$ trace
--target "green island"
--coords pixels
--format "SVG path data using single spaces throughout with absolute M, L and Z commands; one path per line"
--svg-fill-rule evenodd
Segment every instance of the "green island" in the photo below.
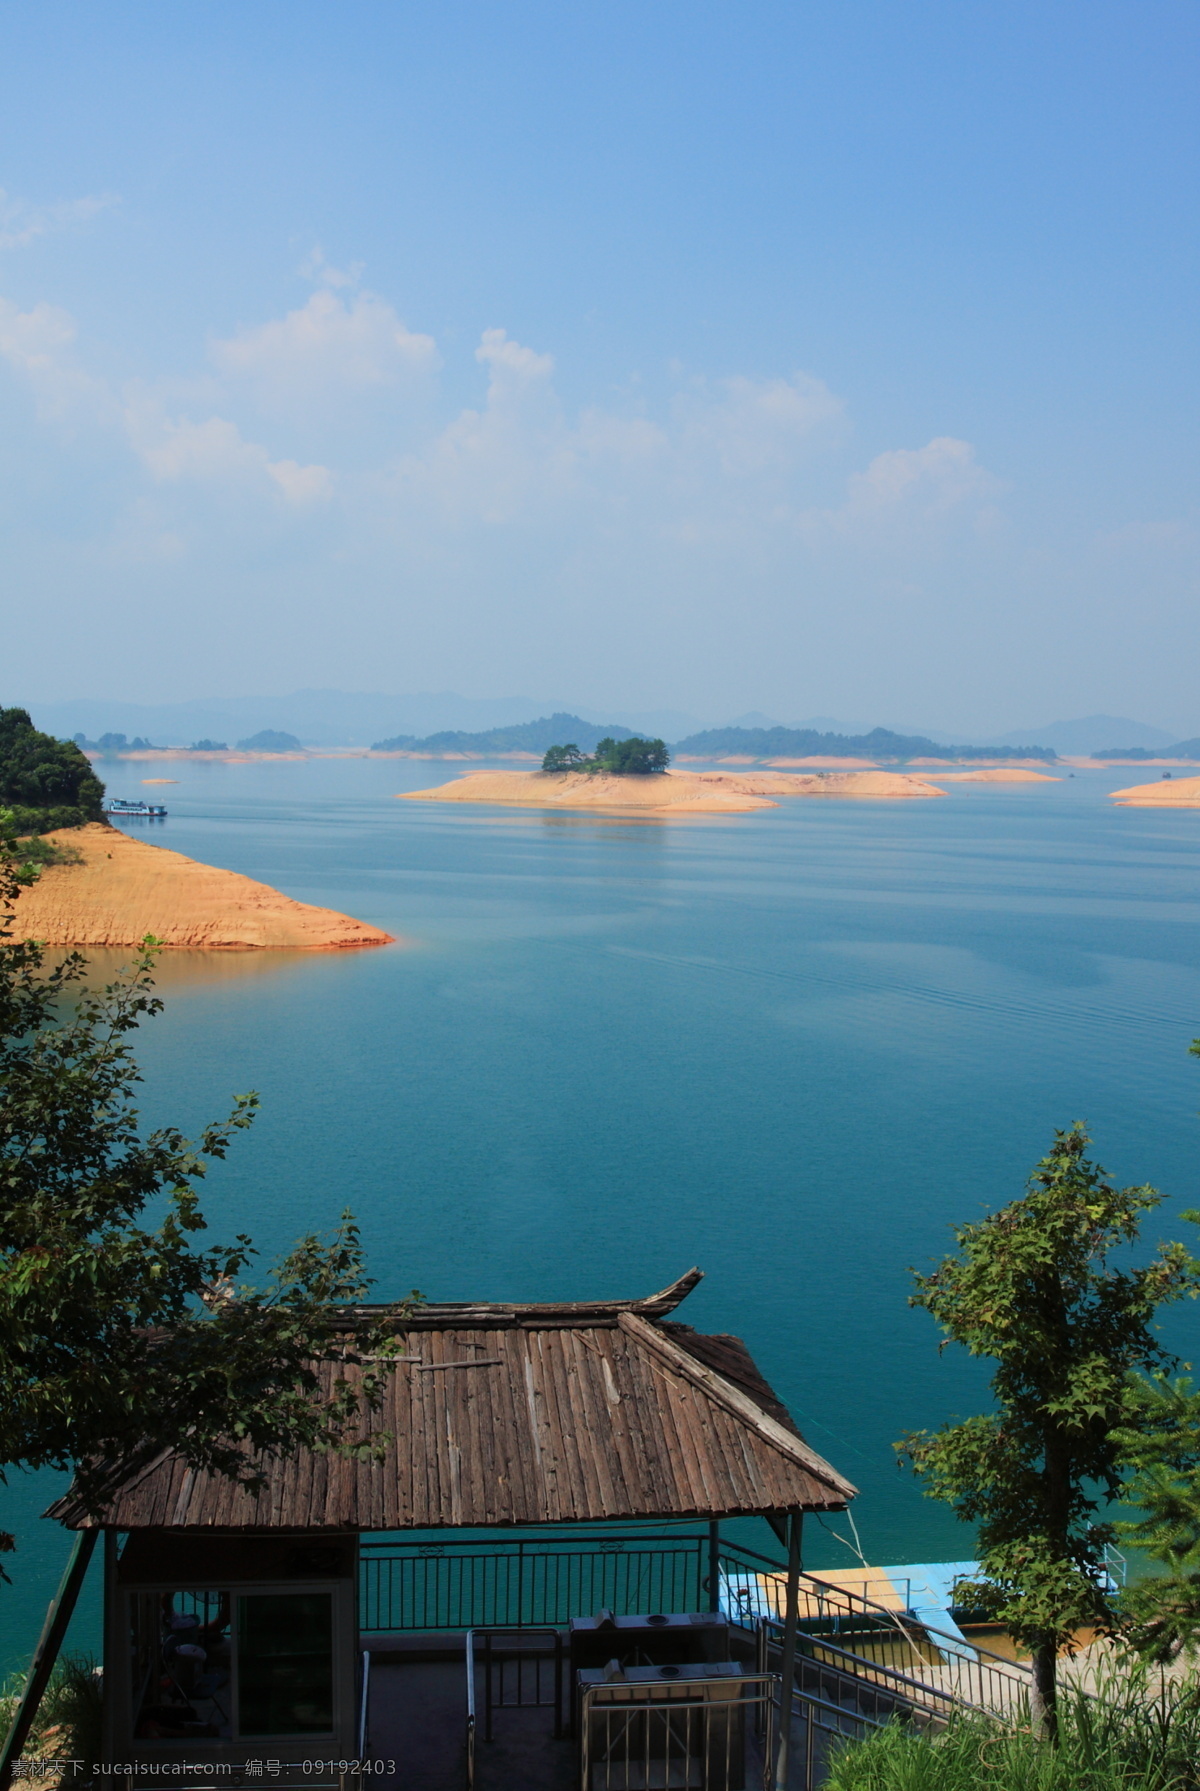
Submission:
M 542 771 L 548 773 L 582 772 L 591 775 L 632 776 L 648 776 L 667 771 L 670 760 L 669 750 L 661 739 L 648 739 L 635 735 L 625 738 L 604 737 L 598 742 L 593 754 L 586 756 L 574 742 L 549 747 L 543 758 Z

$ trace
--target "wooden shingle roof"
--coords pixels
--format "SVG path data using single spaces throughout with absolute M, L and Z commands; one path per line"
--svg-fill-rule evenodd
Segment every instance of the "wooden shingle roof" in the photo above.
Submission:
M 119 1483 L 98 1521 L 65 1496 L 49 1512 L 70 1527 L 167 1528 L 386 1530 L 772 1514 L 795 1509 L 840 1510 L 856 1490 L 806 1444 L 738 1338 L 701 1336 L 665 1317 L 701 1276 L 697 1271 L 650 1300 L 555 1306 L 425 1306 L 407 1321 L 402 1336 L 407 1354 L 391 1373 L 377 1425 L 393 1435 L 382 1462 L 307 1452 L 266 1462 L 267 1485 L 258 1495 L 218 1474 L 194 1471 L 174 1454 L 164 1454 Z M 338 1375 L 353 1380 L 356 1368 L 330 1364 L 321 1370 L 330 1388 Z

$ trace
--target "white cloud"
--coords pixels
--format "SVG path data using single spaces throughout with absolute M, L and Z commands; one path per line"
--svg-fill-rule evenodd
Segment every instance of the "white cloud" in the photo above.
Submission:
M 154 480 L 165 482 L 193 480 L 253 488 L 268 480 L 292 504 L 301 505 L 330 496 L 334 485 L 328 469 L 319 465 L 302 466 L 292 460 L 272 461 L 265 447 L 246 440 L 233 422 L 214 416 L 201 422 L 165 416 L 151 400 L 131 404 L 126 413 L 130 442 Z
M 112 412 L 111 396 L 100 382 L 92 379 L 74 363 L 73 354 L 77 332 L 74 320 L 68 311 L 41 300 L 26 312 L 0 296 L 0 357 L 31 386 L 41 418 L 63 418 L 72 412 L 93 414 Z
M 340 269 L 328 261 L 321 246 L 317 243 L 301 263 L 299 271 L 303 277 L 320 286 L 327 286 L 335 289 L 354 288 L 360 286 L 366 264 L 354 261 L 347 269 Z
M 94 195 L 40 206 L 11 196 L 0 188 L 0 250 L 9 250 L 25 246 L 43 236 L 85 221 L 119 202 L 115 194 Z
M 673 411 L 684 445 L 715 460 L 722 472 L 735 478 L 754 477 L 773 467 L 791 465 L 799 449 L 816 437 L 826 442 L 844 421 L 844 404 L 822 381 L 800 372 L 791 378 L 756 381 L 741 376 L 697 384 L 676 399 Z
M 997 519 L 996 501 L 1004 484 L 979 464 L 972 444 L 955 438 L 939 436 L 920 449 L 891 449 L 875 457 L 864 471 L 849 476 L 845 501 L 836 509 L 808 513 L 806 526 L 831 529 L 842 535 L 868 539 L 881 533 L 893 533 L 898 529 L 927 535 L 950 521 L 967 517 L 977 528 L 993 527 Z
M 390 304 L 366 292 L 348 300 L 325 288 L 314 293 L 302 308 L 209 345 L 211 358 L 220 374 L 233 381 L 248 383 L 260 405 L 287 413 L 303 412 L 349 396 L 415 382 L 435 372 L 441 364 L 433 338 L 408 330 Z

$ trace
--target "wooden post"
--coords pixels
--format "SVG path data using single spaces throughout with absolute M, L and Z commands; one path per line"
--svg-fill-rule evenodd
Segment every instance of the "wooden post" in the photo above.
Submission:
M 788 1517 L 788 1556 L 785 1601 L 785 1620 L 781 1668 L 780 1733 L 775 1772 L 775 1791 L 787 1791 L 790 1760 L 791 1724 L 798 1626 L 798 1583 L 799 1579 L 802 1513 L 794 1510 Z
M 22 1751 L 46 1689 L 66 1632 L 99 1532 L 94 1528 L 78 1532 L 58 1593 L 49 1608 L 26 1682 L 0 1756 L 0 1791 L 7 1791 L 11 1784 L 14 1766 Z

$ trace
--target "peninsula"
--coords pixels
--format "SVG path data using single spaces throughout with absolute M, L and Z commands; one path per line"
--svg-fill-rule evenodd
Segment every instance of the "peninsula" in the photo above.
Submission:
M 1167 777 L 1148 784 L 1133 786 L 1109 793 L 1119 805 L 1161 808 L 1200 808 L 1200 775 L 1187 778 L 1175 779 Z
M 433 789 L 401 793 L 398 799 L 592 810 L 608 810 L 673 816 L 742 812 L 778 806 L 775 796 L 892 799 L 935 797 L 946 794 L 924 778 L 879 771 L 835 773 L 806 776 L 766 770 L 742 773 L 683 773 L 667 770 L 651 776 L 619 776 L 582 772 L 553 773 L 511 771 L 471 772 Z
M 214 950 L 331 950 L 393 943 L 391 935 L 343 914 L 298 902 L 249 877 L 203 864 L 174 851 L 133 839 L 104 823 L 49 832 L 43 837 L 62 852 L 64 861 L 45 865 L 36 883 L 19 895 L 13 919 L 14 936 L 53 946 L 131 947 L 151 933 L 167 947 Z

